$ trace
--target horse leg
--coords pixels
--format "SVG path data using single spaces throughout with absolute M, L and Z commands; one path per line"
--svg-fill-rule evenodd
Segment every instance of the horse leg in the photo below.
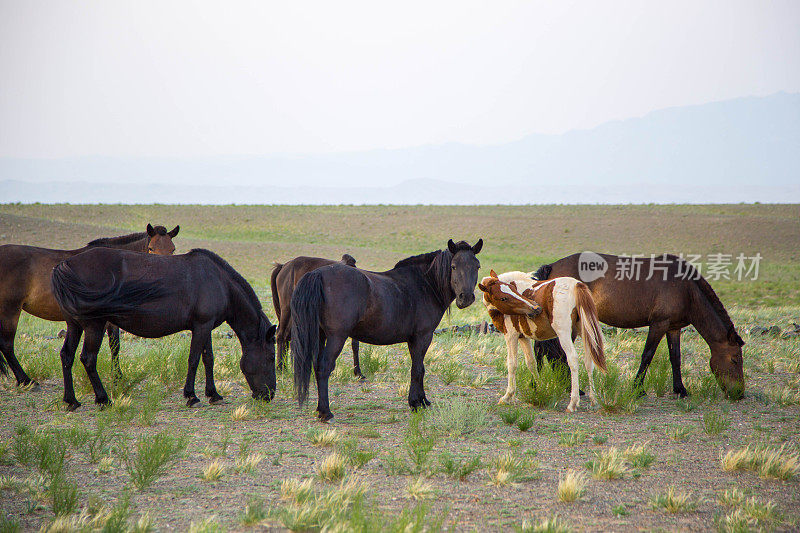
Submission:
M 82 405 L 75 398 L 72 371 L 75 355 L 83 330 L 78 323 L 67 320 L 67 330 L 63 346 L 60 352 L 60 356 L 62 364 L 62 368 L 64 387 L 64 394 L 63 399 L 66 404 L 68 410 L 73 411 Z
M 516 374 L 518 353 L 517 348 L 519 340 L 519 332 L 509 329 L 505 335 L 505 340 L 507 348 L 507 389 L 505 393 L 500 399 L 498 403 L 508 403 L 512 400 L 516 390 Z
M 593 377 L 594 367 L 594 362 L 589 351 L 587 344 L 587 340 L 584 338 L 583 346 L 584 352 L 584 365 L 586 369 L 589 382 L 589 398 L 592 405 L 596 405 L 597 401 L 595 393 Z M 583 391 L 579 391 L 579 395 L 583 395 Z
M 317 417 L 325 423 L 334 417 L 330 410 L 328 394 L 328 387 L 329 377 L 335 367 L 336 360 L 342 350 L 347 339 L 347 336 L 340 336 L 332 335 L 326 337 L 324 347 L 321 352 L 319 361 L 323 364 L 315 365 L 315 375 L 317 383 L 318 393 Z
M 689 395 L 682 382 L 681 367 L 681 362 L 680 341 L 681 329 L 668 331 L 666 336 L 672 369 L 673 385 L 673 392 L 683 399 Z
M 567 412 L 574 412 L 578 407 L 580 403 L 579 384 L 579 358 L 576 349 L 572 340 L 570 330 L 564 331 L 562 327 L 556 330 L 560 343 L 566 355 L 567 363 L 569 367 L 571 376 L 571 384 L 570 401 L 567 407 Z
M 353 359 L 354 367 L 353 371 L 355 376 L 364 381 L 366 378 L 362 373 L 360 368 L 359 353 L 359 341 L 351 338 L 351 344 L 353 355 Z
M 413 412 L 420 407 L 424 408 L 432 404 L 426 397 L 424 390 L 424 376 L 425 372 L 424 363 L 424 357 L 429 347 L 433 337 L 433 331 L 419 336 L 412 337 L 408 342 L 408 347 L 412 360 L 408 402 Z
M 639 389 L 641 397 L 645 395 L 643 384 L 646 372 L 653 358 L 659 344 L 666 332 L 667 324 L 658 323 L 654 323 L 650 325 L 642 356 L 640 367 L 634 379 L 634 387 Z
M 112 372 L 114 382 L 121 380 L 122 374 L 119 362 L 120 338 L 120 331 L 118 327 L 110 323 L 107 323 L 106 330 L 108 337 L 109 347 L 111 352 Z
M 222 402 L 223 398 L 217 391 L 214 380 L 213 369 L 214 371 L 214 359 L 212 343 L 210 332 L 207 337 L 205 346 L 202 352 L 202 359 L 205 371 L 206 377 L 205 395 L 209 400 L 210 405 Z
M 0 351 L 5 360 L 12 371 L 14 375 L 18 385 L 27 385 L 31 384 L 36 385 L 25 372 L 15 355 L 14 350 L 14 341 L 19 318 L 21 310 L 17 309 L 5 310 L 0 316 Z M 4 375 L 8 373 L 0 359 L 0 369 Z
M 80 358 L 86 371 L 93 388 L 95 395 L 95 403 L 104 406 L 111 403 L 99 377 L 96 368 L 97 357 L 103 338 L 105 331 L 105 321 L 101 322 L 94 322 L 84 327 L 84 342 Z
M 199 325 L 192 328 L 192 334 L 187 369 L 187 376 L 184 388 L 183 394 L 187 401 L 187 406 L 191 407 L 201 403 L 195 393 L 195 385 L 196 373 L 202 353 L 206 345 L 210 338 L 211 327 L 203 325 Z

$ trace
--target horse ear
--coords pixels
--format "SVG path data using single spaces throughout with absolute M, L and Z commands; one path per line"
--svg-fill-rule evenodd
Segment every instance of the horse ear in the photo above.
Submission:
M 455 244 L 452 239 L 449 239 L 448 242 L 448 249 L 454 256 L 457 252 L 457 250 Z
M 518 292 L 518 290 L 517 285 L 515 281 L 511 281 L 509 284 L 509 286 L 515 291 L 513 292 Z
M 277 329 L 277 325 L 273 324 L 274 325 L 271 325 L 267 331 L 267 339 L 275 338 L 274 337 Z
M 483 245 L 483 241 L 481 237 L 479 240 L 472 248 L 473 253 L 476 255 L 481 251 Z
M 172 238 L 176 237 L 179 232 L 180 228 L 179 224 L 178 226 L 177 224 L 176 227 L 172 230 L 168 232 L 168 235 Z
M 150 223 L 148 223 L 146 229 L 147 234 L 151 237 L 155 236 L 155 231 L 153 227 Z
M 490 276 L 494 278 L 498 278 L 498 276 L 496 272 L 492 269 L 490 271 Z
M 480 284 L 479 282 L 478 287 L 482 292 L 488 292 L 488 290 L 486 286 L 484 286 L 481 282 Z

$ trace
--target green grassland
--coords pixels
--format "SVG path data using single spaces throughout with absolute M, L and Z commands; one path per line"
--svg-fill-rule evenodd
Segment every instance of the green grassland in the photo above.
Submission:
M 217 251 L 254 284 L 269 316 L 274 320 L 268 284 L 271 263 L 304 254 L 338 258 L 344 251 L 355 256 L 362 268 L 382 271 L 406 256 L 444 247 L 447 239 L 485 240 L 481 271 L 530 270 L 564 255 L 588 249 L 612 253 L 760 254 L 764 257 L 757 281 L 712 281 L 745 340 L 746 396 L 735 404 L 725 399 L 708 370 L 708 347 L 691 328 L 682 337 L 684 381 L 692 396 L 684 400 L 673 398 L 669 361 L 663 343 L 648 373 L 644 399 L 629 393 L 644 341 L 643 331 L 606 330 L 609 374 L 595 376 L 601 405 L 592 408 L 584 398 L 577 413 L 566 414 L 567 387 L 546 367 L 531 386 L 532 376 L 521 360 L 518 372 L 519 402 L 503 407 L 496 403 L 505 390 L 505 346 L 501 335 L 437 334 L 426 358 L 426 389 L 433 407 L 412 416 L 406 401 L 411 363 L 404 345 L 362 348 L 361 364 L 369 379 L 354 380 L 349 345 L 339 358 L 330 387 L 333 422 L 324 426 L 313 419 L 314 392 L 306 408 L 296 406 L 290 373 L 279 374 L 277 398 L 268 404 L 253 401 L 238 366 L 240 347 L 225 324 L 214 333 L 215 373 L 224 404 L 186 408 L 180 392 L 185 376 L 189 334 L 152 341 L 123 334 L 121 356 L 124 380 L 113 384 L 107 345 L 99 353 L 99 374 L 113 394 L 114 406 L 103 411 L 94 406 L 87 376 L 77 360 L 73 372 L 81 408 L 70 414 L 61 407 L 60 325 L 23 315 L 15 345 L 21 363 L 42 388 L 27 391 L 6 378 L 0 386 L 0 530 L 103 531 L 189 530 L 194 531 L 420 531 L 715 530 L 728 531 L 800 529 L 800 338 L 750 334 L 751 327 L 800 323 L 800 207 L 792 205 L 443 207 L 409 206 L 142 206 L 0 205 L 0 241 L 72 248 L 98 237 L 140 231 L 148 222 L 181 227 L 176 254 L 201 246 Z M 482 322 L 486 313 L 479 303 L 445 316 L 442 326 Z

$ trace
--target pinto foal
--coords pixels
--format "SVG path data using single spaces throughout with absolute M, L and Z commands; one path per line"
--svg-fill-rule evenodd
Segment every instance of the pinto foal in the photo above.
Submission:
M 532 374 L 538 374 L 537 366 L 534 360 L 530 339 L 539 340 L 558 338 L 566 354 L 571 374 L 571 393 L 567 411 L 572 412 L 579 406 L 579 358 L 572 340 L 580 333 L 584 342 L 584 362 L 589 378 L 589 396 L 591 403 L 596 403 L 592 376 L 594 364 L 605 373 L 606 367 L 603 345 L 603 338 L 594 302 L 586 285 L 573 278 L 564 277 L 542 282 L 534 280 L 529 275 L 522 272 L 507 272 L 499 276 L 492 270 L 489 277 L 485 277 L 478 286 L 483 292 L 483 301 L 496 328 L 504 334 L 508 352 L 507 359 L 508 383 L 505 395 L 500 400 L 500 404 L 512 400 L 516 390 L 517 344 L 521 341 L 527 364 Z

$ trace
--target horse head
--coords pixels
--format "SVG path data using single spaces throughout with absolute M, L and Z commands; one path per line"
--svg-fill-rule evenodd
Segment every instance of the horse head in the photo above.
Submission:
M 463 240 L 455 244 L 451 238 L 448 242 L 448 250 L 452 256 L 450 263 L 450 288 L 455 296 L 456 304 L 459 309 L 466 308 L 474 302 L 475 298 L 474 292 L 480 264 L 476 256 L 482 248 L 483 242 L 481 238 L 473 247 Z
M 521 295 L 515 282 L 507 283 L 500 280 L 494 270 L 491 270 L 489 276 L 482 279 L 478 287 L 484 294 L 484 302 L 489 308 L 493 308 L 506 315 L 521 315 L 534 318 L 539 314 L 540 310 L 538 306 L 525 298 Z
M 147 253 L 162 255 L 171 255 L 175 252 L 175 247 L 172 240 L 179 232 L 180 226 L 177 226 L 172 230 L 168 232 L 164 226 L 153 226 L 148 223 L 146 230 L 148 236 Z

